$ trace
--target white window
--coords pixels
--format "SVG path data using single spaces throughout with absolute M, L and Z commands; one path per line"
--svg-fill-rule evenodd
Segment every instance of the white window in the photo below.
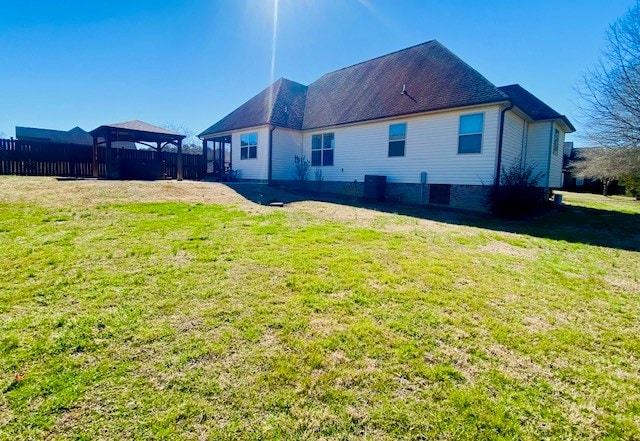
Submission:
M 258 132 L 252 132 L 254 133 L 240 134 L 240 145 L 241 143 L 240 154 L 241 152 L 240 159 L 242 160 L 249 159 L 253 159 L 257 158 Z
M 484 119 L 484 113 L 476 113 L 478 114 L 460 115 L 458 154 L 476 153 L 481 153 Z
M 405 154 L 405 149 L 406 133 L 407 123 L 400 123 L 398 124 L 393 124 L 389 126 L 389 142 L 388 155 L 389 157 L 404 156 Z
M 316 134 L 312 136 L 312 166 L 332 166 L 334 163 L 334 159 L 335 137 L 333 133 Z

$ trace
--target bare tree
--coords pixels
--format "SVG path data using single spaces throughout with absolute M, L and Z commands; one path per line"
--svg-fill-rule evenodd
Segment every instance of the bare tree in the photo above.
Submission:
M 603 194 L 607 197 L 609 186 L 616 180 L 627 181 L 634 182 L 640 175 L 640 148 L 636 147 L 622 147 L 618 148 L 590 148 L 578 149 L 576 152 L 576 157 L 571 163 L 571 169 L 572 173 L 579 177 L 603 181 Z
M 184 126 L 175 124 L 165 124 L 161 127 L 186 136 L 182 144 L 182 151 L 186 154 L 197 154 L 201 155 L 203 151 L 202 143 L 192 130 Z M 177 146 L 173 145 L 168 145 L 162 150 L 169 152 L 173 152 L 177 151 Z
M 610 26 L 606 34 L 607 43 L 600 60 L 591 70 L 586 73 L 578 90 L 582 99 L 581 107 L 586 136 L 599 145 L 604 147 L 627 146 L 640 146 L 640 0 L 630 10 Z

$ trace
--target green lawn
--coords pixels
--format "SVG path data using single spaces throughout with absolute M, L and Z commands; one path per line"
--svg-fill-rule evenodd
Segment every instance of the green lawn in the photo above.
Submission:
M 196 183 L 59 182 L 49 178 L 0 177 L 0 439 L 513 439 L 640 438 L 640 202 L 564 193 L 568 205 L 535 219 L 508 222 L 470 214 L 407 209 L 412 216 L 312 201 L 296 202 L 282 209 L 254 205 L 223 185 Z

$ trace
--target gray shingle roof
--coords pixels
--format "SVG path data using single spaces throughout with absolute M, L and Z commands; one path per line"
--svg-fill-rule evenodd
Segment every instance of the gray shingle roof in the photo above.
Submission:
M 268 124 L 300 130 L 302 127 L 307 87 L 303 85 L 283 78 L 281 78 L 267 88 L 200 134 L 201 136 Z
M 76 127 L 68 131 L 36 128 L 16 126 L 16 138 L 20 140 L 38 140 L 47 141 L 55 143 L 62 143 L 86 145 L 93 145 L 93 139 L 89 133 L 78 127 Z
M 561 119 L 572 131 L 576 131 L 574 127 L 565 115 L 560 114 L 528 91 L 518 84 L 499 87 L 499 89 L 507 95 L 512 103 L 523 111 L 534 120 L 544 120 Z
M 496 102 L 506 101 L 507 97 L 490 82 L 437 41 L 434 40 L 402 50 L 324 75 L 308 87 L 303 129 L 309 129 L 443 109 Z M 401 93 L 405 84 L 407 95 Z
M 199 136 L 208 135 L 268 124 L 300 130 L 305 130 L 425 112 L 477 105 L 510 101 L 534 119 L 562 119 L 570 129 L 575 130 L 567 118 L 555 111 L 518 85 L 507 86 L 498 88 L 437 41 L 433 40 L 326 74 L 308 86 L 282 78 L 277 81 L 203 132 Z
M 151 133 L 155 134 L 172 135 L 179 137 L 185 137 L 185 136 L 167 129 L 156 126 L 137 120 L 102 125 L 98 128 L 93 130 L 92 133 L 101 128 L 109 128 L 124 129 L 134 131 Z

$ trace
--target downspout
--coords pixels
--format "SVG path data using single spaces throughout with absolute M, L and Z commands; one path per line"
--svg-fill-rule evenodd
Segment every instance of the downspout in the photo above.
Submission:
M 502 152 L 503 148 L 504 126 L 505 115 L 507 111 L 511 110 L 514 106 L 512 102 L 510 105 L 502 110 L 500 120 L 500 129 L 498 145 L 497 160 L 497 168 L 495 181 L 495 185 L 497 188 L 500 184 L 501 170 Z
M 268 183 L 271 184 L 272 182 L 272 174 L 273 152 L 273 133 L 276 127 L 274 125 L 270 125 L 269 128 L 268 152 Z

